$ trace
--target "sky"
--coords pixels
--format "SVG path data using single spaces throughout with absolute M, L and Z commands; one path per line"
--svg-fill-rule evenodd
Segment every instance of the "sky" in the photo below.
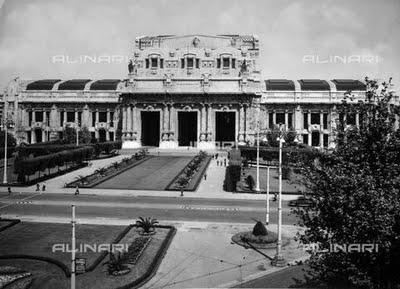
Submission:
M 400 81 L 400 36 L 400 0 L 301 0 L 297 1 L 277 0 L 120 0 L 0 0 L 0 89 L 2 90 L 8 82 L 16 77 L 23 79 L 59 78 L 126 78 L 127 64 L 117 60 L 99 63 L 79 61 L 80 56 L 98 57 L 103 55 L 132 56 L 135 38 L 142 35 L 233 34 L 256 34 L 260 41 L 260 54 L 259 65 L 264 79 L 273 78 L 301 79 L 310 78 L 332 79 L 337 78 L 351 78 L 362 79 L 366 76 L 381 79 L 392 77 L 397 88 Z M 78 63 L 67 63 L 67 58 Z

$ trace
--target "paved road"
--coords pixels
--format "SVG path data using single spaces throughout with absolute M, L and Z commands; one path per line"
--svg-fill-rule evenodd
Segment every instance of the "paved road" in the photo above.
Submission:
M 295 280 L 296 279 L 304 281 L 304 273 L 303 269 L 306 269 L 306 265 L 296 265 L 298 266 L 293 266 L 267 275 L 251 281 L 242 284 L 233 288 L 288 288 L 297 284 Z
M 140 216 L 151 216 L 161 220 L 221 222 L 254 223 L 253 218 L 265 221 L 265 201 L 255 200 L 210 199 L 201 198 L 169 197 L 150 197 L 142 196 L 134 197 L 82 195 L 75 196 L 60 194 L 32 194 L 24 193 L 20 195 L 16 194 L 9 197 L 3 193 L 0 196 L 0 215 L 7 215 L 53 217 L 70 217 L 70 205 L 74 203 L 77 207 L 77 214 L 82 218 L 94 218 L 135 219 Z M 296 218 L 290 211 L 287 202 L 283 202 L 283 223 L 291 225 L 296 224 Z M 270 202 L 271 210 L 270 223 L 277 223 L 276 202 Z

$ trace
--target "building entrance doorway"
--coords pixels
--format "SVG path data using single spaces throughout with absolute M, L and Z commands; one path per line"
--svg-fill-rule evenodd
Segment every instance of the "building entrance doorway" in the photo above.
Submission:
M 35 129 L 34 132 L 35 133 L 36 143 L 39 143 L 43 142 L 42 135 L 42 130 L 40 129 Z
M 141 141 L 143 146 L 159 146 L 160 136 L 160 114 L 157 110 L 156 112 L 150 111 L 142 111 L 141 114 Z
M 99 142 L 106 142 L 106 130 L 104 129 L 99 129 Z
M 217 142 L 221 142 L 220 146 L 221 144 L 223 146 L 222 142 L 235 142 L 235 112 L 216 112 L 216 134 L 215 139 Z
M 178 112 L 178 138 L 179 136 L 178 145 L 181 146 L 194 146 L 194 145 L 197 140 L 197 112 Z

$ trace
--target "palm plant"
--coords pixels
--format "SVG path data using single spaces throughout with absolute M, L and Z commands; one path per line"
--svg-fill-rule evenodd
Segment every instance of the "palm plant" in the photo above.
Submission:
M 155 218 L 147 217 L 148 218 L 139 217 L 139 218 L 136 222 L 137 225 L 142 229 L 144 233 L 149 233 L 153 231 L 154 230 L 154 226 L 159 223 Z
M 101 175 L 99 176 L 104 176 L 106 173 L 107 169 L 103 167 L 104 168 L 100 168 L 96 170 L 95 169 L 95 173 Z
M 103 267 L 105 265 L 107 265 L 107 268 L 108 274 L 113 275 L 117 272 L 123 271 L 124 270 L 128 268 L 126 267 L 128 266 L 124 265 L 124 260 L 121 256 L 120 252 L 118 252 L 118 255 L 115 255 L 111 252 L 109 252 L 109 261 L 103 263 Z
M 113 162 L 112 165 L 116 170 L 119 168 L 120 164 L 117 162 Z
M 87 180 L 87 176 L 79 175 L 76 177 L 77 182 L 83 185 Z

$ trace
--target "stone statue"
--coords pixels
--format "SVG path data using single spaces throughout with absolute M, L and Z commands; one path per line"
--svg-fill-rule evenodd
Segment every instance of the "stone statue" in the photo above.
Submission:
M 133 60 L 130 60 L 128 65 L 128 69 L 129 73 L 133 73 L 134 69 L 134 65 L 132 61 Z

